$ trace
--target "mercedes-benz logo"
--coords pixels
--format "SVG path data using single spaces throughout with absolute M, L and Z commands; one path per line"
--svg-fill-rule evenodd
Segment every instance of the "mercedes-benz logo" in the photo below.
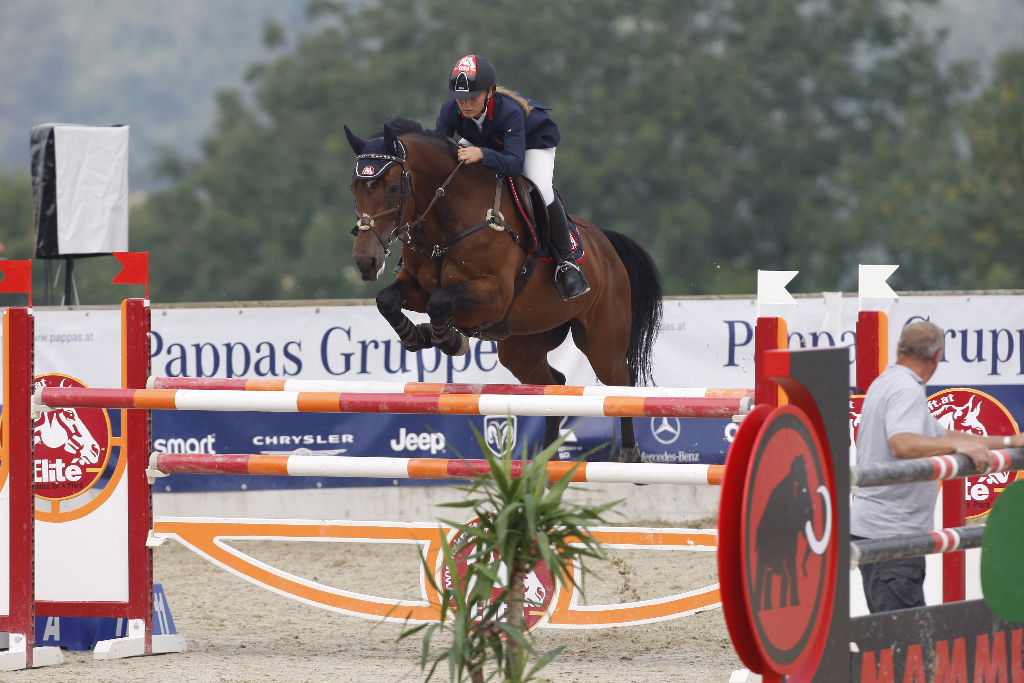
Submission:
M 662 418 L 651 418 L 651 431 L 653 436 L 659 443 L 667 445 L 675 442 L 678 438 L 681 430 L 679 418 L 660 417 Z

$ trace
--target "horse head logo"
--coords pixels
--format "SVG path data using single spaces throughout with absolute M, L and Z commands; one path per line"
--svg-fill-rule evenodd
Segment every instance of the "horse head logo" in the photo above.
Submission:
M 951 430 L 963 431 L 988 437 L 987 427 L 978 419 L 984 403 L 973 393 L 967 403 L 962 405 L 957 405 L 953 403 L 946 403 L 933 413 L 936 418 L 946 429 Z M 974 399 L 978 399 L 976 405 Z
M 526 602 L 536 606 L 543 606 L 548 593 L 535 571 L 529 571 L 524 580 L 524 599 Z
M 806 460 L 802 454 L 793 458 L 788 475 L 772 489 L 756 532 L 757 564 L 754 597 L 758 609 L 772 610 L 772 588 L 774 576 L 779 576 L 781 581 L 779 607 L 799 605 L 797 562 L 799 538 L 805 536 L 806 548 L 800 565 L 803 576 L 807 576 L 806 564 L 811 553 L 822 556 L 829 545 L 832 519 L 831 500 L 827 487 L 823 485 L 818 486 L 814 493 L 822 498 L 823 528 L 820 539 L 814 532 L 814 499 L 809 487 Z
M 34 443 L 72 456 L 71 463 L 82 465 L 96 465 L 101 459 L 101 447 L 75 409 L 61 408 L 44 412 L 35 423 L 33 433 Z M 63 378 L 58 386 L 62 388 L 75 386 L 71 381 Z M 36 381 L 35 385 L 37 389 L 46 386 L 45 381 Z

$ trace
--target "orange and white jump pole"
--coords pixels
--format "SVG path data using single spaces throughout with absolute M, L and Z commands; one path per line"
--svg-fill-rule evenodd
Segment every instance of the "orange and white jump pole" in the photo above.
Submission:
M 152 478 L 174 474 L 215 474 L 371 478 L 394 479 L 469 479 L 489 473 L 489 461 L 427 458 L 413 459 L 382 457 L 210 454 L 152 453 L 147 474 Z M 551 480 L 560 480 L 569 475 L 572 482 L 694 485 L 721 485 L 723 465 L 595 462 L 548 462 L 547 470 Z M 512 461 L 511 477 L 521 477 L 523 461 Z
M 663 397 L 528 395 L 482 394 L 360 394 L 325 392 L 294 392 L 220 391 L 153 389 L 51 388 L 38 389 L 34 397 L 34 408 L 37 412 L 57 408 L 95 408 L 118 409 L 280 412 L 482 415 L 509 414 L 523 416 L 636 417 L 727 418 L 749 412 L 753 400 L 749 398 L 683 398 Z

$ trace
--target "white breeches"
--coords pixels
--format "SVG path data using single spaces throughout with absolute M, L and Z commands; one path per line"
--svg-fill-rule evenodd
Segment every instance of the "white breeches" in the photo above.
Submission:
M 538 188 L 543 197 L 545 205 L 550 205 L 555 199 L 553 187 L 553 172 L 556 153 L 556 148 L 544 148 L 540 149 L 526 149 L 523 174 L 531 180 Z

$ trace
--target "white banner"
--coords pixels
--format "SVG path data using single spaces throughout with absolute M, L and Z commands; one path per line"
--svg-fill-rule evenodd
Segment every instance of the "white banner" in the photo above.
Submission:
M 323 306 L 315 307 L 178 308 L 153 310 L 153 373 L 163 376 L 331 379 L 446 382 L 515 382 L 514 377 L 498 363 L 495 343 L 473 340 L 469 354 L 453 359 L 432 349 L 414 354 L 404 352 L 393 331 L 373 306 Z M 908 296 L 895 300 L 865 300 L 864 309 L 882 309 L 890 318 L 890 361 L 894 360 L 900 328 L 914 319 L 930 320 L 946 330 L 946 356 L 932 383 L 938 385 L 1019 385 L 1024 371 L 1024 307 L 1020 296 L 971 294 L 959 296 Z M 655 380 L 662 386 L 752 388 L 756 299 L 666 299 L 662 329 L 655 348 Z M 120 382 L 120 314 L 118 310 L 60 311 L 36 311 L 36 373 L 59 372 L 77 377 L 90 386 L 118 386 Z M 800 298 L 792 305 L 762 305 L 762 315 L 778 315 L 787 319 L 791 348 L 854 344 L 858 299 L 844 296 L 841 304 L 840 335 L 820 331 L 826 309 L 823 298 Z M 585 357 L 572 345 L 571 337 L 549 357 L 552 365 L 566 374 L 570 384 L 597 384 L 597 380 Z

